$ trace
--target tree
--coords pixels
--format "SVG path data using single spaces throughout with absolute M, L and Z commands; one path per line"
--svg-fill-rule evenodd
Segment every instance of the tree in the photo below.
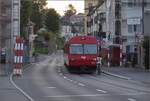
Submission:
M 44 7 L 45 7 L 47 3 L 45 2 L 48 0 L 32 0 L 32 5 L 33 3 L 32 8 L 32 12 L 31 21 L 35 23 L 35 32 L 36 32 L 41 28 L 43 27 L 44 17 L 43 10 L 44 12 Z
M 41 12 L 42 12 L 44 8 L 47 4 L 46 1 L 48 0 L 32 0 L 32 3 L 37 6 L 38 10 Z
M 74 6 L 71 4 L 69 4 L 68 7 L 68 9 L 66 10 L 64 15 L 68 17 L 72 16 L 72 15 L 76 14 L 76 10 Z
M 57 33 L 59 30 L 59 14 L 54 10 L 56 9 L 54 9 L 50 8 L 52 9 L 47 9 L 47 10 L 45 18 L 45 25 L 48 31 L 52 31 L 53 33 Z
M 30 1 L 22 0 L 21 1 L 21 19 L 20 23 L 21 29 L 20 28 L 21 32 L 21 36 L 25 37 L 25 27 L 27 27 L 28 20 L 30 17 L 32 13 L 32 2 L 29 0 Z

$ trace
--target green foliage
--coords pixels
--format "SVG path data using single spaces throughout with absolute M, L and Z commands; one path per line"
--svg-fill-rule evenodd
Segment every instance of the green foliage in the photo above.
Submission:
M 25 30 L 26 25 L 27 27 L 28 20 L 30 17 L 32 13 L 32 2 L 29 0 L 25 1 L 27 0 L 21 0 L 21 19 L 20 23 L 21 29 L 20 28 L 21 32 L 21 36 L 25 37 L 25 33 L 26 35 Z
M 145 63 L 144 62 L 146 69 L 150 69 L 149 65 L 150 66 L 149 62 L 150 60 L 150 54 L 149 53 L 150 49 L 149 51 L 150 47 L 150 36 L 149 38 L 148 36 L 144 38 L 143 46 L 145 55 L 144 59 Z
M 35 32 L 36 32 L 41 28 L 43 27 L 44 17 L 43 10 L 44 12 L 44 7 L 45 7 L 47 3 L 45 2 L 48 0 L 32 0 L 32 4 L 33 2 L 32 7 L 32 11 L 31 22 L 32 20 L 35 24 Z
M 44 35 L 44 39 L 47 41 L 54 40 L 55 36 L 53 35 L 56 35 L 52 32 L 48 32 L 43 34 Z
M 59 37 L 57 38 L 56 39 L 57 49 L 63 49 L 63 48 L 65 41 L 65 37 Z
M 54 10 L 56 9 L 47 9 L 45 19 L 45 25 L 48 31 L 54 32 L 54 33 L 58 32 L 59 28 L 59 14 Z
M 48 54 L 48 52 L 49 52 L 47 47 L 35 47 L 35 53 Z
M 75 14 L 76 14 L 76 10 L 74 6 L 71 4 L 70 5 L 69 3 L 68 8 L 65 12 L 65 16 L 69 17 Z
M 35 6 L 36 4 L 37 9 L 36 10 L 38 9 L 39 12 L 42 12 L 44 8 L 47 4 L 46 1 L 48 0 L 32 0 L 32 2 Z

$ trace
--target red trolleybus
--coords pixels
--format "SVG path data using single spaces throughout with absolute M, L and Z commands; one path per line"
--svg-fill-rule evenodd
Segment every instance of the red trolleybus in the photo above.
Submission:
M 97 60 L 98 52 L 98 46 L 97 42 L 96 37 L 92 36 L 75 36 L 71 38 L 70 38 L 66 44 L 65 43 L 64 50 L 64 63 L 67 68 L 69 71 L 70 72 L 81 72 L 79 71 L 85 72 L 89 72 L 91 73 L 96 71 Z

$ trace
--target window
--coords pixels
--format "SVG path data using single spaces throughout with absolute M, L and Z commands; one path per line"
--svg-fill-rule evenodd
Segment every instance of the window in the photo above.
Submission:
M 128 31 L 129 33 L 133 33 L 134 31 L 133 25 L 128 25 Z
M 85 44 L 84 47 L 84 54 L 96 54 L 97 52 L 97 46 L 95 45 L 89 44 Z
M 137 24 L 139 25 L 128 25 L 128 32 L 130 33 L 139 32 L 140 33 L 142 29 L 140 28 L 142 28 L 141 25 L 142 24 Z
M 70 54 L 97 54 L 97 45 L 95 44 L 71 44 L 70 47 Z
M 83 54 L 83 48 L 82 44 L 71 44 L 70 47 L 70 54 Z
M 134 7 L 135 5 L 135 0 L 128 0 L 128 7 Z
M 138 25 L 136 25 L 136 27 L 137 31 L 135 32 L 141 32 L 142 31 L 141 27 L 142 29 L 141 24 Z

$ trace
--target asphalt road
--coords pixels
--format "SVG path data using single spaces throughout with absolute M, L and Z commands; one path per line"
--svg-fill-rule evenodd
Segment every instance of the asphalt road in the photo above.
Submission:
M 13 81 L 25 92 L 35 101 L 149 101 L 150 99 L 150 85 L 135 81 L 130 80 L 126 80 L 110 76 L 104 74 L 97 76 L 99 75 L 92 74 L 94 75 L 88 74 L 72 74 L 68 73 L 68 72 L 63 65 L 63 58 L 61 54 L 60 53 L 56 55 L 46 56 L 45 60 L 43 59 L 39 62 L 33 65 L 25 70 L 22 77 L 13 77 Z

